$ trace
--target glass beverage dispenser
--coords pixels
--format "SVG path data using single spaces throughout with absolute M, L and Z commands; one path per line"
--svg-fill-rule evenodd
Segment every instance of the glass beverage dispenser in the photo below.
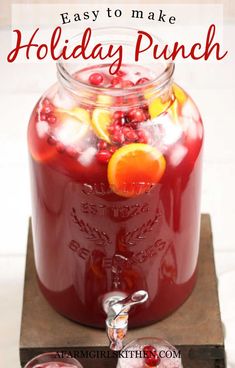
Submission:
M 96 327 L 109 327 L 110 318 L 115 318 L 115 313 L 128 316 L 130 327 L 146 325 L 163 318 L 171 313 L 185 301 L 195 285 L 199 240 L 203 129 L 200 115 L 191 97 L 173 81 L 174 63 L 148 63 L 147 59 L 145 64 L 124 63 L 116 75 L 110 75 L 108 64 L 87 65 L 58 62 L 58 82 L 44 94 L 34 108 L 29 124 L 28 132 L 33 210 L 32 219 L 36 268 L 40 289 L 48 301 L 58 312 L 71 319 L 83 324 Z M 125 43 L 130 48 L 134 47 L 134 31 L 119 29 L 119 43 Z M 109 29 L 110 43 L 116 29 Z M 140 304 L 129 311 L 130 305 Z M 119 311 L 112 307 L 115 301 Z

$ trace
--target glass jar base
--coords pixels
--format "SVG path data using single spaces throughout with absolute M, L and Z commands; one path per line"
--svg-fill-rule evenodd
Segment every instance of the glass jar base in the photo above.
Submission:
M 139 306 L 133 310 L 129 317 L 129 329 L 148 326 L 160 321 L 168 317 L 182 306 L 190 296 L 194 289 L 197 279 L 197 273 L 196 270 L 188 282 L 174 287 L 166 293 L 161 295 L 148 306 L 148 303 Z M 66 318 L 84 326 L 101 329 L 105 329 L 105 324 L 106 314 L 101 310 L 95 313 L 88 308 L 78 308 L 79 301 L 76 293 L 72 291 L 72 287 L 63 292 L 56 293 L 49 290 L 38 280 L 40 289 L 43 295 L 55 311 Z M 169 303 L 169 298 L 174 299 L 174 302 Z M 62 306 L 61 300 L 65 301 Z M 158 300 L 162 300 L 162 303 L 159 303 Z M 178 295 L 174 298 L 173 295 Z

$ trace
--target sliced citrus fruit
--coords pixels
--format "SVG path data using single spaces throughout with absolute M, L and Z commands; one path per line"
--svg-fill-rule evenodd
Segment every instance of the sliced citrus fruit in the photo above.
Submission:
M 108 179 L 111 189 L 117 194 L 124 197 L 132 197 L 137 196 L 146 192 L 150 189 L 152 185 L 158 183 L 164 174 L 166 163 L 165 159 L 161 152 L 158 149 L 147 144 L 137 143 L 131 143 L 133 144 L 126 145 L 118 149 L 111 158 L 108 165 Z
M 111 123 L 112 117 L 111 112 L 107 110 L 99 108 L 97 108 L 93 111 L 92 118 L 92 126 L 96 135 L 101 139 L 109 143 L 110 143 L 109 133 L 108 132 L 108 128 Z
M 108 95 L 98 95 L 97 99 L 97 103 L 104 106 L 111 106 L 113 102 L 113 97 Z
M 58 109 L 59 112 L 64 113 L 76 118 L 78 120 L 83 123 L 91 124 L 90 112 L 82 108 L 76 107 L 70 110 L 60 109 Z
M 150 102 L 149 107 L 149 112 L 151 119 L 153 119 L 160 115 L 162 113 L 167 109 L 171 102 L 170 99 L 169 99 L 164 102 L 163 101 L 162 97 L 157 97 Z
M 184 90 L 179 87 L 178 85 L 174 84 L 173 86 L 173 90 L 175 97 L 175 98 L 173 102 L 170 107 L 169 106 L 168 112 L 172 119 L 173 123 L 179 123 L 180 121 L 180 119 L 179 119 L 182 114 L 182 107 L 185 106 L 185 102 L 187 101 L 188 97 Z
M 177 100 L 179 104 L 184 104 L 188 97 L 184 90 L 181 88 L 176 84 L 174 84 L 173 87 L 173 91 Z

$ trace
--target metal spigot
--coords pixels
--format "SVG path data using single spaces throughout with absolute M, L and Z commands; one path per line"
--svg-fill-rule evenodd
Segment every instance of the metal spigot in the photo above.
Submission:
M 110 342 L 110 349 L 117 351 L 121 350 L 123 346 L 123 340 L 127 332 L 128 328 L 128 319 L 129 315 L 128 313 L 131 307 L 135 305 L 144 303 L 148 298 L 148 294 L 145 290 L 140 290 L 124 298 L 123 294 L 116 294 L 110 295 L 104 300 L 103 305 L 105 311 L 107 315 L 106 322 L 106 326 L 107 334 L 109 338 Z

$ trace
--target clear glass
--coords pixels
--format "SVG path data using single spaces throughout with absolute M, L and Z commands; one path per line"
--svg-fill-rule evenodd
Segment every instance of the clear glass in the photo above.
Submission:
M 44 353 L 37 356 L 32 359 L 26 364 L 24 368 L 83 368 L 81 364 L 74 358 L 64 357 L 65 358 L 59 357 L 59 353 L 53 352 L 47 352 L 49 353 Z
M 132 341 L 125 346 L 122 351 L 117 364 L 117 368 L 147 368 L 151 367 L 166 368 L 183 368 L 181 354 L 176 348 L 166 341 L 162 339 L 158 338 L 141 338 Z
M 161 319 L 173 312 L 186 300 L 195 285 L 199 242 L 200 208 L 203 130 L 200 114 L 191 97 L 172 80 L 174 65 L 170 63 L 166 64 L 142 65 L 124 64 L 117 75 L 109 75 L 107 64 L 87 66 L 66 63 L 58 65 L 58 82 L 44 94 L 34 108 L 29 124 L 28 134 L 32 195 L 32 220 L 36 268 L 40 287 L 47 300 L 57 311 L 71 319 L 90 326 L 104 327 L 105 315 L 102 304 L 104 297 L 111 292 L 121 292 L 126 296 L 138 290 L 146 290 L 150 296 L 147 302 L 130 310 L 129 327 L 148 324 Z M 113 34 L 109 28 L 111 43 Z M 129 47 L 135 46 L 128 40 Z

